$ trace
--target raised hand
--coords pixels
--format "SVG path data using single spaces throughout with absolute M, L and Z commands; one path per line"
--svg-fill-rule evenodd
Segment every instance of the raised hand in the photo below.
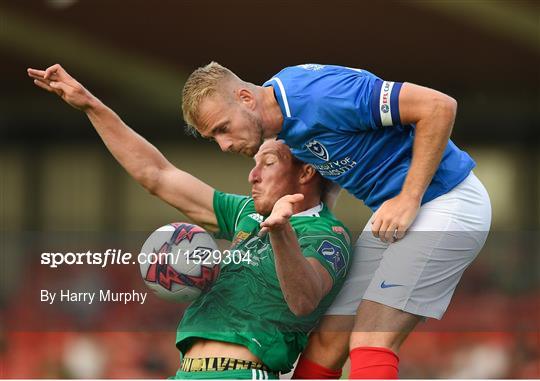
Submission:
M 304 199 L 304 195 L 300 193 L 281 197 L 275 204 L 273 208 L 272 212 L 268 218 L 260 224 L 262 229 L 259 233 L 259 237 L 263 235 L 269 231 L 278 230 L 284 227 L 288 222 L 290 217 L 294 214 L 293 210 L 294 204 L 300 202 Z
M 49 67 L 45 70 L 41 70 L 29 68 L 27 70 L 29 77 L 33 78 L 36 85 L 45 90 L 56 94 L 62 98 L 67 103 L 73 107 L 83 111 L 91 106 L 92 102 L 95 98 L 92 94 L 71 76 L 58 64 Z

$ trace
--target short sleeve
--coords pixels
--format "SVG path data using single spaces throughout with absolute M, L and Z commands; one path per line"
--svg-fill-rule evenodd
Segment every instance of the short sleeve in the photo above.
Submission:
M 233 240 L 236 225 L 243 211 L 252 199 L 250 197 L 246 196 L 224 193 L 216 190 L 214 193 L 213 203 L 214 211 L 218 223 L 219 231 L 213 235 L 219 239 Z
M 374 122 L 377 127 L 382 127 L 393 126 L 401 124 L 400 120 L 399 105 L 399 95 L 402 85 L 400 82 L 394 82 L 384 81 L 380 79 L 376 79 L 374 83 L 370 98 L 370 103 L 372 115 Z
M 399 110 L 399 94 L 403 83 L 385 81 L 365 70 L 336 66 L 324 66 L 323 68 L 311 74 L 312 79 L 305 75 L 306 88 L 303 90 L 311 95 L 305 106 L 306 110 L 316 105 L 317 120 L 310 124 L 321 125 L 344 132 L 353 132 L 375 130 L 383 127 L 400 125 Z
M 304 257 L 317 259 L 327 270 L 335 283 L 346 276 L 350 261 L 350 249 L 348 245 L 339 238 L 329 233 L 328 235 L 322 234 L 303 236 L 299 237 L 299 243 Z

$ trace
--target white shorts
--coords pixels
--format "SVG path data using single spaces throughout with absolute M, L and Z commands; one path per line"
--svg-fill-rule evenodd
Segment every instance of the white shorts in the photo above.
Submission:
M 476 176 L 472 172 L 465 180 L 449 192 L 423 205 L 416 218 L 403 239 L 391 244 L 384 243 L 371 234 L 371 221 L 368 222 L 356 243 L 353 261 L 348 277 L 336 299 L 326 313 L 328 315 L 354 315 L 361 300 L 370 300 L 417 315 L 440 319 L 446 310 L 455 289 L 464 271 L 475 258 L 485 243 L 491 223 L 491 207 L 488 193 Z

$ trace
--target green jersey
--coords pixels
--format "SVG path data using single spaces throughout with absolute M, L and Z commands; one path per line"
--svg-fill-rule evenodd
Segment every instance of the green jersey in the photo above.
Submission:
M 216 237 L 232 241 L 231 250 L 236 250 L 245 255 L 244 260 L 221 264 L 221 274 L 210 290 L 197 298 L 186 310 L 178 328 L 177 337 L 177 346 L 183 354 L 197 338 L 228 342 L 245 346 L 273 371 L 286 372 L 291 370 L 294 362 L 307 343 L 307 336 L 336 296 L 344 281 L 351 262 L 350 236 L 343 224 L 337 220 L 323 204 L 290 217 L 290 223 L 296 234 L 304 257 L 315 258 L 327 269 L 333 280 L 333 287 L 312 313 L 306 316 L 298 317 L 291 312 L 284 298 L 278 279 L 269 235 L 259 237 L 260 224 L 265 218 L 256 212 L 253 199 L 249 197 L 227 194 L 215 191 L 213 204 L 219 227 Z

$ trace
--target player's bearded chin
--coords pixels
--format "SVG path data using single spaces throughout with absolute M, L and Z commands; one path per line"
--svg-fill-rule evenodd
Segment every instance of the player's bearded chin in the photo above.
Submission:
M 252 139 L 249 140 L 256 145 L 249 147 L 246 151 L 247 156 L 254 156 L 258 151 L 261 146 L 265 142 L 263 125 L 261 119 L 256 115 L 250 113 L 244 110 L 244 115 L 248 120 L 253 129 L 254 135 Z
M 269 204 L 269 203 L 259 199 L 260 200 L 254 200 L 255 208 L 257 212 L 261 215 L 266 217 L 266 216 L 270 215 L 271 212 L 273 207 L 273 204 Z

